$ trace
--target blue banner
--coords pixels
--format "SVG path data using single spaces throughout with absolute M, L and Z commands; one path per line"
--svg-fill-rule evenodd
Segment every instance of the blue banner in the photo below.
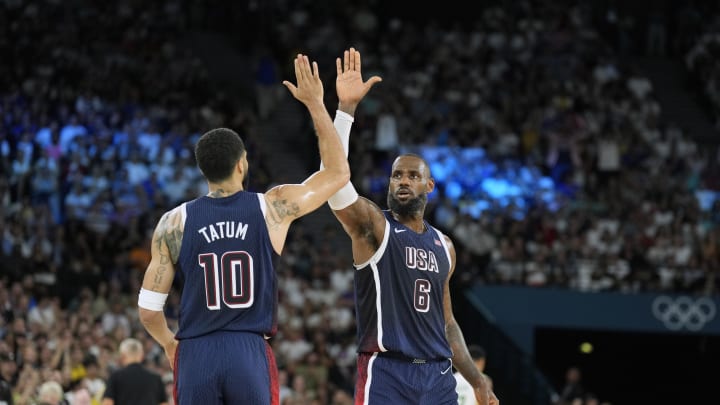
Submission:
M 660 333 L 665 332 L 710 335 L 720 335 L 720 317 L 718 313 L 720 306 L 720 299 L 707 297 L 685 295 L 638 293 L 634 294 L 618 293 L 593 293 L 547 288 L 495 286 L 478 286 L 470 290 L 467 295 L 471 302 L 500 327 L 529 353 L 532 353 L 533 339 L 533 332 L 536 327 L 548 327 Z

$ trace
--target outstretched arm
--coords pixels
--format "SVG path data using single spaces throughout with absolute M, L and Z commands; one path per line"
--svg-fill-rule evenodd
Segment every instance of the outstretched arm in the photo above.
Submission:
M 172 368 L 174 365 L 174 360 L 177 343 L 173 333 L 168 327 L 166 318 L 163 312 L 165 301 L 171 288 L 175 273 L 174 264 L 177 260 L 182 240 L 184 226 L 181 209 L 175 208 L 162 216 L 153 234 L 151 252 L 151 261 L 145 273 L 138 302 L 139 318 L 147 331 L 163 348 Z
M 362 65 L 360 52 L 351 47 L 350 49 L 344 51 L 343 59 L 337 58 L 336 63 L 337 78 L 336 79 L 336 89 L 338 97 L 338 109 L 343 112 L 353 116 L 359 103 L 374 85 L 383 79 L 378 76 L 373 76 L 363 83 L 361 69 Z
M 444 291 L 444 309 L 446 337 L 453 353 L 452 361 L 454 366 L 461 374 L 474 388 L 476 399 L 479 405 L 494 405 L 498 404 L 497 399 L 489 388 L 486 380 L 475 364 L 467 349 L 467 346 L 462 332 L 453 314 L 449 284 L 450 279 L 455 269 L 456 256 L 454 246 L 449 238 L 445 236 L 446 242 L 449 249 L 452 263 L 449 276 L 445 282 Z
M 351 238 L 353 246 L 353 258 L 355 263 L 362 263 L 367 261 L 378 248 L 383 236 L 385 221 L 380 208 L 368 199 L 359 197 L 352 183 L 348 181 L 342 188 L 329 199 L 328 203 L 345 230 Z M 362 66 L 360 52 L 353 48 L 344 51 L 343 58 L 336 58 L 336 89 L 338 97 L 338 108 L 334 123 L 344 149 L 346 157 L 349 149 L 349 137 L 354 114 L 359 103 L 376 83 L 383 81 L 380 77 L 374 76 L 363 82 L 361 70 Z
M 264 194 L 267 205 L 266 220 L 274 249 L 280 254 L 290 223 L 296 219 L 313 211 L 326 202 L 328 198 L 349 181 L 350 175 L 349 167 L 343 149 L 323 100 L 324 91 L 317 63 L 313 62 L 311 66 L 307 56 L 299 54 L 294 62 L 297 86 L 287 81 L 283 82 L 293 96 L 304 104 L 310 113 L 316 132 L 321 159 L 326 163 L 325 167 L 314 173 L 301 184 L 284 185 L 276 186 Z

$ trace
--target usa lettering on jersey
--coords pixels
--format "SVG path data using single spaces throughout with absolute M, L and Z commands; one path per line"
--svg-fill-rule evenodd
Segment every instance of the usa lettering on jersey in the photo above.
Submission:
M 427 271 L 439 273 L 439 269 L 436 257 L 433 251 L 428 251 L 424 249 L 410 246 L 406 246 L 405 250 L 406 262 L 405 262 L 408 269 L 416 269 L 422 271 Z

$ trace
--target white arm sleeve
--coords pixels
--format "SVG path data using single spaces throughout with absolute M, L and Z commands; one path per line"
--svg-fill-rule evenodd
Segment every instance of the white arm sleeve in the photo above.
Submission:
M 331 209 L 336 210 L 341 210 L 354 203 L 359 197 L 357 192 L 351 182 L 348 182 L 345 186 L 328 199 L 328 203 Z M 354 118 L 350 115 L 337 109 L 334 121 L 334 125 L 341 141 L 346 157 L 348 156 L 349 148 L 349 137 L 352 124 L 354 122 Z M 321 161 L 321 169 L 324 167 Z
M 352 116 L 342 111 L 338 110 L 337 109 L 336 114 L 334 121 L 334 125 L 343 146 L 346 158 L 348 156 L 349 148 L 349 139 L 351 127 L 354 120 Z M 322 169 L 325 167 L 321 161 L 320 168 Z

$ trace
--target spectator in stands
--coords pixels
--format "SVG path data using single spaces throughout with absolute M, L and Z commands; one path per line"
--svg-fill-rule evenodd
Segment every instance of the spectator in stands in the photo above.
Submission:
M 0 404 L 9 405 L 13 405 L 14 403 L 13 399 L 12 384 L 15 373 L 15 363 L 8 353 L 0 353 Z
M 48 381 L 41 385 L 38 391 L 38 405 L 60 405 L 67 404 L 64 398 L 64 392 L 60 384 L 54 381 Z

